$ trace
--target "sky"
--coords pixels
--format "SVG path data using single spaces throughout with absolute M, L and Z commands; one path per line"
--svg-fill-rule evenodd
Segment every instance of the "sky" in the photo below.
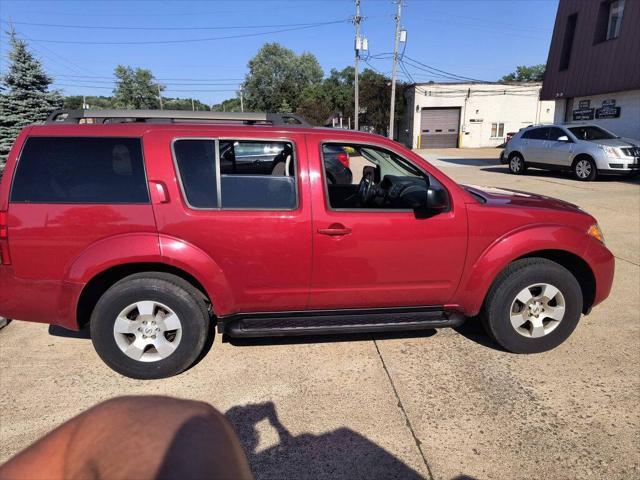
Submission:
M 146 0 L 0 0 L 0 19 L 3 32 L 7 29 L 9 20 L 55 80 L 54 87 L 69 95 L 112 95 L 113 71 L 118 64 L 147 68 L 166 86 L 164 97 L 196 98 L 209 105 L 235 96 L 247 71 L 247 63 L 265 42 L 276 42 L 299 53 L 310 52 L 316 56 L 326 74 L 333 68 L 341 69 L 354 63 L 354 25 L 349 21 L 356 11 L 354 0 L 262 0 L 158 1 Z M 421 64 L 463 77 L 492 81 L 514 70 L 516 66 L 546 63 L 558 0 L 404 0 L 400 25 L 408 32 L 404 51 L 406 71 L 399 71 L 399 79 L 419 82 L 452 80 L 426 71 Z M 390 75 L 394 36 L 396 4 L 391 0 L 361 0 L 362 32 L 369 44 L 368 63 L 362 65 Z M 2 33 L 0 47 L 0 73 L 7 69 L 8 38 Z

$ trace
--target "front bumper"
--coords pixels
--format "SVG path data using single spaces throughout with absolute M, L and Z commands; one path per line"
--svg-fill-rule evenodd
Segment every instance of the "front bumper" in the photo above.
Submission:
M 640 157 L 635 158 L 631 157 L 615 158 L 617 157 L 604 157 L 599 159 L 596 163 L 599 173 L 608 174 L 632 174 L 640 172 Z
M 587 248 L 585 255 L 585 259 L 591 268 L 595 278 L 595 292 L 593 302 L 591 308 L 605 300 L 610 294 L 613 282 L 615 269 L 615 258 L 609 249 L 597 240 L 592 239 Z

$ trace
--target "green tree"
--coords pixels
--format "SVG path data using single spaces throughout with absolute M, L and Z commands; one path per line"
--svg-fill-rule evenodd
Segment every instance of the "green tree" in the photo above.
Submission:
M 526 66 L 517 66 L 516 71 L 502 77 L 500 81 L 507 82 L 539 82 L 543 81 L 544 74 L 546 66 L 545 64 L 538 64 L 540 65 Z
M 211 108 L 206 104 L 198 100 L 193 99 L 193 105 L 191 99 L 177 98 L 163 98 L 163 108 L 170 110 L 192 110 L 194 107 L 196 111 L 207 111 Z
M 8 72 L 0 78 L 0 171 L 4 168 L 4 164 L 13 142 L 22 128 L 30 124 L 44 121 L 51 112 L 62 106 L 62 98 L 58 92 L 48 90 L 53 80 L 45 72 L 40 62 L 28 49 L 27 43 L 18 38 L 14 30 L 8 33 L 11 49 L 8 56 L 9 60 Z
M 321 83 L 323 76 L 323 71 L 314 55 L 307 53 L 296 55 L 293 51 L 275 43 L 266 43 L 260 50 L 248 63 L 249 71 L 243 85 L 248 110 L 278 112 L 284 105 L 295 111 L 298 108 L 304 89 L 312 85 Z
M 231 98 L 225 100 L 218 104 L 213 105 L 211 109 L 212 111 L 223 112 L 241 112 L 242 110 L 241 106 L 241 102 L 239 98 Z
M 163 91 L 165 87 L 155 81 L 154 77 L 150 70 L 138 68 L 134 69 L 128 66 L 118 65 L 115 70 L 116 82 L 116 87 L 114 90 L 113 103 L 116 108 L 135 109 L 160 109 L 159 96 L 159 92 Z
M 64 97 L 63 108 L 72 110 L 83 109 L 83 97 L 86 104 L 88 104 L 90 109 L 108 109 L 113 108 L 113 104 L 112 97 L 102 96 L 88 96 L 75 95 Z

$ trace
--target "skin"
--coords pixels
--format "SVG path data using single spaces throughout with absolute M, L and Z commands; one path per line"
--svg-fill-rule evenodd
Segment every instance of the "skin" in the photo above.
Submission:
M 205 479 L 253 479 L 247 460 L 235 432 L 224 416 L 209 405 L 204 403 L 159 396 L 132 396 L 113 399 L 97 405 L 68 421 L 0 466 L 0 479 L 84 479 Z

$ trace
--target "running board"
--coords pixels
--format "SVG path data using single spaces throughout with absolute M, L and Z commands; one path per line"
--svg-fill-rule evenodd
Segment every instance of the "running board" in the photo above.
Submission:
M 461 326 L 465 319 L 462 314 L 454 312 L 446 312 L 440 307 L 414 307 L 406 308 L 355 310 L 310 311 L 306 312 L 280 312 L 249 314 L 239 314 L 221 318 L 218 327 L 219 332 L 234 337 L 256 337 L 335 334 L 346 333 L 404 331 Z

